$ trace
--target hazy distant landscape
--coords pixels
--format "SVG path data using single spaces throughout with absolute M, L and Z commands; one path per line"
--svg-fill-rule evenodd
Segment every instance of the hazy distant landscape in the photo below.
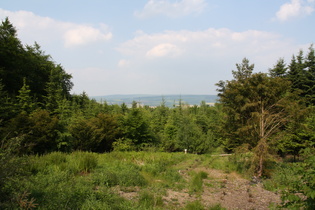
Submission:
M 120 104 L 124 103 L 128 105 L 132 104 L 133 100 L 143 105 L 153 106 L 157 106 L 161 105 L 163 98 L 167 107 L 171 107 L 175 105 L 178 105 L 181 100 L 183 104 L 195 105 L 199 105 L 203 100 L 207 103 L 215 103 L 217 99 L 217 95 L 156 95 L 136 94 L 133 94 L 129 95 L 117 95 L 97 96 L 93 96 L 90 98 L 94 99 L 99 102 L 105 102 L 105 101 L 109 104 Z

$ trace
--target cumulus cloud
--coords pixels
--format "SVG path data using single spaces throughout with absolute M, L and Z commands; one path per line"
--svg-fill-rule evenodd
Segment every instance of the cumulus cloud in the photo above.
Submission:
M 291 2 L 283 4 L 280 8 L 278 12 L 276 14 L 276 18 L 281 21 L 286 21 L 292 18 L 309 15 L 314 12 L 314 0 L 309 0 L 305 1 L 301 0 L 291 0 Z
M 149 57 L 164 57 L 166 56 L 171 57 L 175 57 L 181 54 L 182 52 L 182 50 L 181 50 L 175 45 L 167 43 L 163 43 L 156 46 L 149 50 L 146 54 Z
M 44 17 L 38 16 L 31 12 L 25 11 L 19 11 L 13 12 L 1 9 L 0 10 L 0 18 L 3 19 L 7 16 L 13 24 L 18 30 L 19 36 L 25 37 L 26 41 L 40 41 L 40 43 L 45 42 L 54 42 L 52 41 L 62 42 L 65 47 L 71 47 L 83 45 L 95 42 L 99 42 L 106 41 L 112 38 L 112 35 L 104 24 L 100 24 L 97 28 L 89 25 L 79 24 L 67 22 L 58 21 L 48 17 Z
M 111 33 L 104 33 L 99 29 L 84 25 L 74 25 L 71 27 L 69 27 L 69 29 L 65 31 L 64 35 L 63 39 L 64 37 L 65 46 L 69 47 L 78 45 L 82 45 L 93 42 L 101 41 L 105 41 L 111 39 L 112 35 Z
M 167 59 L 167 63 L 176 63 L 180 65 L 198 60 L 198 65 L 212 65 L 219 62 L 222 66 L 228 61 L 233 63 L 229 63 L 230 67 L 233 67 L 235 63 L 241 61 L 244 57 L 248 57 L 264 70 L 270 68 L 279 57 L 286 57 L 289 59 L 292 53 L 299 49 L 289 40 L 283 39 L 283 37 L 277 34 L 263 31 L 251 30 L 237 32 L 224 28 L 215 29 L 210 27 L 209 29 L 200 31 L 166 31 L 162 33 L 151 34 L 147 34 L 143 32 L 139 33 L 132 39 L 121 44 L 117 49 L 123 57 L 127 58 L 132 61 L 132 65 L 155 65 L 163 59 Z
M 173 3 L 168 0 L 149 0 L 147 4 L 144 6 L 143 10 L 139 12 L 135 12 L 136 17 L 144 18 L 159 15 L 164 15 L 170 17 L 179 17 L 188 15 L 193 14 L 197 14 L 202 12 L 206 6 L 206 4 L 204 0 L 185 0 L 177 1 Z
M 208 54 L 212 55 L 227 54 L 235 50 L 242 52 L 246 51 L 250 53 L 261 50 L 269 50 L 274 47 L 275 43 L 280 44 L 282 41 L 278 34 L 271 33 L 262 31 L 252 30 L 241 32 L 235 32 L 225 28 L 218 29 L 210 28 L 203 31 L 165 31 L 164 33 L 152 34 L 140 33 L 133 39 L 121 44 L 117 49 L 120 52 L 124 55 L 128 55 L 132 57 L 175 57 L 184 56 L 190 54 L 201 56 Z

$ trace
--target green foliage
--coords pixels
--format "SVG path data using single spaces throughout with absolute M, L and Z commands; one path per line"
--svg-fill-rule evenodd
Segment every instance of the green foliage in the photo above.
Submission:
M 136 148 L 132 140 L 130 139 L 120 138 L 116 140 L 113 144 L 113 151 L 132 151 L 136 150 Z
M 189 191 L 190 194 L 198 193 L 199 194 L 203 192 L 203 179 L 205 179 L 209 176 L 208 175 L 206 172 L 202 171 L 201 171 L 197 173 L 192 175 Z
M 289 209 L 313 209 L 315 202 L 315 172 L 314 168 L 315 164 L 314 148 L 307 148 L 301 152 L 301 156 L 302 161 L 298 162 L 289 162 L 279 163 L 275 168 L 271 178 L 264 181 L 264 185 L 266 189 L 271 191 L 280 192 L 282 201 L 281 207 Z
M 250 170 L 253 165 L 252 162 L 253 164 L 253 153 L 248 149 L 249 145 L 248 144 L 244 144 L 235 149 L 235 153 L 228 157 L 230 165 L 232 169 L 246 176 L 250 176 L 252 174 Z M 254 165 L 254 166 L 258 166 L 256 165 Z
M 315 93 L 315 52 L 312 44 L 306 54 L 301 50 L 287 66 L 284 59 L 279 59 L 274 67 L 269 70 L 269 74 L 253 73 L 254 67 L 245 57 L 240 64 L 236 64 L 237 70 L 232 72 L 234 78 L 230 81 L 219 81 L 218 86 L 220 101 L 212 108 L 202 101 L 200 106 L 189 106 L 180 99 L 178 106 L 174 104 L 173 108 L 167 108 L 165 99 L 157 108 L 140 107 L 135 101 L 130 109 L 124 102 L 121 106 L 92 101 L 85 92 L 79 95 L 71 95 L 70 91 L 72 87 L 71 76 L 36 44 L 32 46 L 24 46 L 18 38 L 16 30 L 7 17 L 0 25 L 0 160 L 0 194 L 1 208 L 78 209 L 129 209 L 124 204 L 140 209 L 155 208 L 164 208 L 161 196 L 152 194 L 145 190 L 140 194 L 139 205 L 125 200 L 112 192 L 110 188 L 120 186 L 124 187 L 149 186 L 155 189 L 164 186 L 179 188 L 186 185 L 191 192 L 202 193 L 202 181 L 207 177 L 205 173 L 192 174 L 191 184 L 187 184 L 178 172 L 189 156 L 182 153 L 137 153 L 131 151 L 154 151 L 183 152 L 185 148 L 190 153 L 203 154 L 213 152 L 222 153 L 224 149 L 235 154 L 227 157 L 215 156 L 205 156 L 205 164 L 229 172 L 236 170 L 247 175 L 254 173 L 260 177 L 272 177 L 265 185 L 270 188 L 282 189 L 284 204 L 289 207 L 297 207 L 310 208 L 314 203 L 314 154 L 307 149 L 314 147 L 315 137 L 315 119 L 314 115 Z M 299 156 L 301 150 L 305 151 L 302 158 L 303 162 L 292 164 L 292 168 L 287 168 L 282 165 L 275 168 L 274 154 Z M 204 209 L 200 201 L 186 205 L 186 208 Z M 101 157 L 91 152 L 112 152 Z M 201 157 L 190 165 L 200 164 Z M 70 154 L 55 151 L 76 151 Z M 22 157 L 26 154 L 44 155 Z M 285 175 L 276 174 L 282 170 Z M 23 160 L 29 160 L 27 165 Z M 30 177 L 24 179 L 25 174 Z
M 46 89 L 48 83 L 51 82 L 50 77 L 51 72 L 58 69 L 58 83 L 60 84 L 62 91 L 65 95 L 69 96 L 69 92 L 73 85 L 71 81 L 71 75 L 68 74 L 51 60 L 50 55 L 45 55 L 36 42 L 33 46 L 28 46 L 24 47 L 17 36 L 17 31 L 10 22 L 7 17 L 0 25 L 0 74 L 5 89 L 11 97 L 12 96 L 17 95 L 19 90 L 23 87 L 23 78 L 26 78 L 33 98 L 35 95 L 41 103 L 47 95 Z
M 74 149 L 79 150 L 98 152 L 111 151 L 113 142 L 117 139 L 122 135 L 121 128 L 120 128 L 117 120 L 117 116 L 112 115 L 108 114 L 104 114 L 100 113 L 96 117 L 89 119 L 78 119 L 70 126 L 69 130 L 73 137 L 73 141 L 72 143 Z
M 313 46 L 314 45 L 311 45 L 308 52 L 306 56 L 304 56 L 304 51 L 300 50 L 298 55 L 292 57 L 291 62 L 289 65 L 288 70 L 288 79 L 292 82 L 292 86 L 293 90 L 300 92 L 300 96 L 301 96 L 306 99 L 307 104 L 310 105 L 314 105 L 315 101 L 315 92 L 314 88 L 315 82 L 314 83 L 315 61 L 315 52 Z
M 27 163 L 25 159 L 17 156 L 19 152 L 22 138 L 14 138 L 4 141 L 0 145 L 0 209 L 6 209 L 17 208 L 14 203 L 13 199 L 15 195 L 21 192 L 20 186 L 21 188 L 20 182 L 25 178 L 27 174 L 25 170 Z
M 223 106 L 224 111 L 227 116 L 227 121 L 224 122 L 224 133 L 227 140 L 226 146 L 229 150 L 245 143 L 249 144 L 251 147 L 255 147 L 261 138 L 270 138 L 282 125 L 286 123 L 291 115 L 288 112 L 286 105 L 294 103 L 291 97 L 287 94 L 290 87 L 290 83 L 284 79 L 279 77 L 273 78 L 268 77 L 266 74 L 258 73 L 247 77 L 246 79 L 228 81 L 224 87 L 224 91 L 220 95 L 220 100 Z
M 3 132 L 7 135 L 7 139 L 14 138 L 22 138 L 20 150 L 20 154 L 25 154 L 34 153 L 41 154 L 52 151 L 56 151 L 57 149 L 58 130 L 60 129 L 59 122 L 57 118 L 52 116 L 45 110 L 38 109 L 33 112 L 29 115 L 25 112 L 22 112 L 15 117 L 11 119 L 3 129 Z
M 136 147 L 137 149 L 141 149 L 143 146 L 150 145 L 154 145 L 155 142 L 154 137 L 150 128 L 148 119 L 144 111 L 134 105 L 133 108 L 131 108 L 130 112 L 126 114 L 122 124 L 123 128 L 123 131 L 125 139 L 131 139 L 133 143 Z
M 283 58 L 280 58 L 277 62 L 275 66 L 271 69 L 269 69 L 269 73 L 271 77 L 285 77 L 287 72 L 287 68 L 285 62 Z
M 16 111 L 13 107 L 14 107 L 12 102 L 11 98 L 9 98 L 7 93 L 4 89 L 4 85 L 2 83 L 2 79 L 0 79 L 0 127 L 1 125 L 0 130 L 1 132 L 1 128 L 4 123 L 14 116 Z M 0 66 L 0 70 L 1 72 L 1 68 Z M 1 134 L 0 137 L 1 139 Z
M 110 159 L 110 162 L 103 162 L 99 163 L 100 168 L 95 170 L 95 175 L 93 176 L 93 180 L 96 185 L 114 186 L 118 185 L 127 187 L 132 186 L 145 186 L 147 183 L 143 176 L 141 174 L 141 168 L 138 166 L 134 164 L 130 163 L 126 163 L 118 160 Z M 104 172 L 104 168 L 106 169 Z
M 19 91 L 19 95 L 17 96 L 18 102 L 18 108 L 20 111 L 24 111 L 28 113 L 31 113 L 35 108 L 35 104 L 32 99 L 30 95 L 30 91 L 31 92 L 28 85 L 26 84 L 26 80 L 24 77 L 23 81 L 23 85 L 21 89 Z
M 202 203 L 198 200 L 188 203 L 185 207 L 185 210 L 205 210 L 205 208 Z
M 153 193 L 146 190 L 140 193 L 139 200 L 138 204 L 140 208 L 149 209 L 153 209 L 159 207 L 163 207 L 163 201 L 161 196 L 156 195 Z
M 299 99 L 296 92 L 291 92 L 291 83 L 285 78 L 278 76 L 274 77 L 270 77 L 266 74 L 261 73 L 251 74 L 252 66 L 248 66 L 248 60 L 243 60 L 242 65 L 237 65 L 239 71 L 233 72 L 234 80 L 219 83 L 218 85 L 221 89 L 219 94 L 223 109 L 226 115 L 226 119 L 223 123 L 222 131 L 225 138 L 225 146 L 228 151 L 232 150 L 243 144 L 248 144 L 255 154 L 253 160 L 254 173 L 259 177 L 263 176 L 270 151 L 269 147 L 272 139 L 276 139 L 278 132 L 283 130 L 287 126 L 291 124 L 296 124 L 299 120 L 303 118 L 303 115 L 298 116 L 297 112 L 302 113 L 305 108 Z

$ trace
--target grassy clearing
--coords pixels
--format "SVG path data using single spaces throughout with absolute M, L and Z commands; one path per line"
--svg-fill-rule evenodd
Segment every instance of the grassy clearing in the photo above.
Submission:
M 162 198 L 166 193 L 166 188 L 180 188 L 185 186 L 185 181 L 178 172 L 175 165 L 192 157 L 190 155 L 163 153 L 127 152 L 116 152 L 104 154 L 98 154 L 86 152 L 76 152 L 69 154 L 58 152 L 54 152 L 43 156 L 29 156 L 27 162 L 27 169 L 29 176 L 25 179 L 18 182 L 19 192 L 16 192 L 16 198 L 13 198 L 11 208 L 20 208 L 57 209 L 135 209 L 162 208 L 164 204 Z M 113 189 L 118 186 L 123 194 L 134 190 L 137 194 L 134 200 L 126 199 Z
M 221 157 L 217 156 L 176 153 L 146 152 L 116 152 L 100 154 L 85 152 L 76 152 L 69 154 L 58 152 L 54 152 L 43 156 L 28 156 L 28 162 L 27 169 L 29 176 L 25 179 L 21 180 L 17 182 L 19 186 L 15 197 L 12 201 L 11 209 L 25 208 L 50 209 L 179 209 L 222 209 L 220 205 L 206 208 L 199 199 L 203 192 L 204 187 L 210 187 L 209 181 L 206 185 L 204 180 L 211 180 L 211 175 L 204 171 L 194 171 L 195 167 L 204 168 L 214 168 L 229 172 L 232 172 L 233 168 L 229 162 L 230 157 Z M 188 200 L 181 204 L 177 197 L 166 202 L 165 198 L 171 192 L 187 192 L 194 200 Z M 220 185 L 213 180 L 213 186 Z

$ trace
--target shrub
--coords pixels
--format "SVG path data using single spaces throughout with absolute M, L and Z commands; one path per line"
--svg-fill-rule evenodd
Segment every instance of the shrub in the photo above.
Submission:
M 113 150 L 116 151 L 122 151 L 120 152 L 127 151 L 134 151 L 136 147 L 135 146 L 131 139 L 125 138 L 119 138 L 121 139 L 117 139 L 114 143 L 113 141 Z
M 28 175 L 27 170 L 27 161 L 23 158 L 16 155 L 19 151 L 20 145 L 22 139 L 17 137 L 6 141 L 0 142 L 0 209 L 9 209 L 16 208 L 16 204 L 13 198 L 16 195 L 22 193 L 22 187 L 20 182 Z
M 298 163 L 294 164 L 292 168 L 293 179 L 289 180 L 292 182 L 288 182 L 284 190 L 282 190 L 282 195 L 281 197 L 283 202 L 283 206 L 287 208 L 304 209 L 313 209 L 315 205 L 315 148 L 307 148 L 302 151 L 302 155 L 305 161 Z

